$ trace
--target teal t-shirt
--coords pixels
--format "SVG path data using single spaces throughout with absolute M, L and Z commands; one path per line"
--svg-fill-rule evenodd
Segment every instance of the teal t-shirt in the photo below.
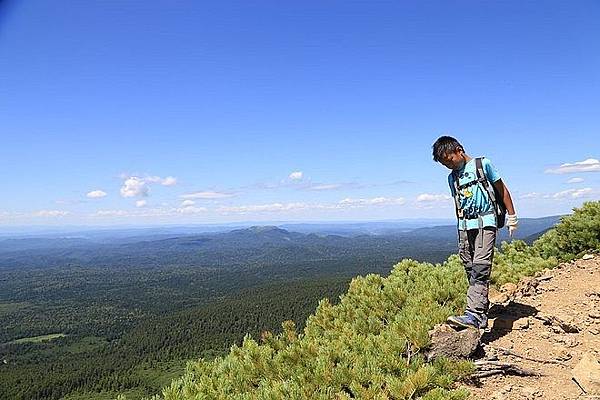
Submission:
M 458 229 L 462 230 L 467 229 L 478 229 L 479 225 L 478 223 L 477 214 L 489 212 L 494 210 L 485 189 L 481 184 L 477 183 L 466 187 L 459 191 L 459 204 L 466 218 L 458 219 Z M 478 180 L 477 179 L 475 158 L 471 158 L 462 168 L 458 170 L 459 186 Z M 482 165 L 489 182 L 493 183 L 501 178 L 497 170 L 487 158 L 482 158 Z M 491 226 L 496 227 L 496 218 L 493 212 L 482 216 L 483 223 L 483 227 Z M 448 181 L 453 198 L 455 194 L 455 189 L 453 181 L 453 175 L 451 172 L 448 177 Z M 474 216 L 476 218 L 469 218 Z

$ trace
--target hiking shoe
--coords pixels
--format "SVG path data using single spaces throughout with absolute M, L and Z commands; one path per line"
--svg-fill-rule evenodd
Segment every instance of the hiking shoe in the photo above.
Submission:
M 469 328 L 478 330 L 481 328 L 485 328 L 485 326 L 480 326 L 479 322 L 473 315 L 467 314 L 460 316 L 452 316 L 448 317 L 447 322 L 450 325 L 454 327 Z

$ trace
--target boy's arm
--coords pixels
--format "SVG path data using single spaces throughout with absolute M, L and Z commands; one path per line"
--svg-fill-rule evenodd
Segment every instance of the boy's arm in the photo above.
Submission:
M 516 214 L 511 196 L 509 190 L 503 182 L 501 178 L 492 183 L 497 190 L 501 197 L 509 215 L 514 215 Z
M 513 232 L 517 227 L 518 222 L 516 214 L 510 193 L 508 189 L 504 184 L 501 179 L 499 179 L 492 183 L 502 198 L 503 202 L 506 207 L 507 212 L 508 216 L 507 225 L 509 235 L 512 239 Z

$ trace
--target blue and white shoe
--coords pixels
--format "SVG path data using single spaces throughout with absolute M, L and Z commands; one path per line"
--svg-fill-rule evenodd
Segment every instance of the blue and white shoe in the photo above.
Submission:
M 448 317 L 447 322 L 450 325 L 454 327 L 475 329 L 477 330 L 486 328 L 482 326 L 476 318 L 472 315 L 466 312 L 465 315 L 459 316 L 452 316 Z

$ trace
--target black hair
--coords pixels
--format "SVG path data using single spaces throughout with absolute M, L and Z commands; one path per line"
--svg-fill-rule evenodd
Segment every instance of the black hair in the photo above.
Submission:
M 433 149 L 433 157 L 434 161 L 439 162 L 446 153 L 448 153 L 460 150 L 464 151 L 464 147 L 454 138 L 449 136 L 440 136 L 435 142 L 432 147 Z

